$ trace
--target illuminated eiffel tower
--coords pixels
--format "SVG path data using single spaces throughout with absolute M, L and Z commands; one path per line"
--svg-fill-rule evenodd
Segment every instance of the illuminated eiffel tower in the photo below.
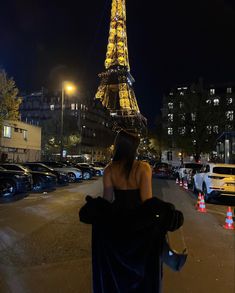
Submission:
M 99 74 L 101 81 L 96 94 L 95 98 L 100 100 L 105 108 L 106 107 L 110 112 L 110 114 L 113 118 L 114 125 L 134 132 L 143 133 L 146 129 L 147 120 L 140 112 L 132 85 L 134 81 L 134 79 L 130 73 L 130 68 L 128 54 L 126 23 L 126 7 L 125 0 L 112 0 L 111 18 L 108 43 L 105 64 L 105 71 Z

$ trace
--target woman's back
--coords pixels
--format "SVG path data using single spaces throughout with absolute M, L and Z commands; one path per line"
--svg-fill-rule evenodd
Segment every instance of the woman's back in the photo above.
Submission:
M 104 177 L 104 197 L 110 201 L 121 202 L 124 206 L 128 206 L 132 207 L 134 205 L 139 204 L 148 198 L 152 197 L 151 174 L 151 169 L 149 165 L 145 162 L 139 161 L 134 160 L 128 179 L 125 172 L 125 164 L 119 161 L 113 162 L 108 165 L 105 170 Z

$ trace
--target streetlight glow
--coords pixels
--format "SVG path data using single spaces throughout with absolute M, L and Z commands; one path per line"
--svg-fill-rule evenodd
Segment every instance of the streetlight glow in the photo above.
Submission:
M 61 122 L 60 129 L 60 160 L 62 161 L 64 157 L 63 142 L 63 134 L 64 116 L 64 104 L 65 94 L 71 94 L 75 92 L 76 90 L 76 89 L 75 85 L 69 82 L 64 81 L 63 83 L 62 81 L 62 85 L 61 102 Z
M 76 88 L 73 84 L 66 84 L 64 88 L 66 92 L 71 93 L 75 92 Z

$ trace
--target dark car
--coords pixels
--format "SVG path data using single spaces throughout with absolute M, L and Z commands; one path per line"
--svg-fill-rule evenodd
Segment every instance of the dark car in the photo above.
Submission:
M 47 166 L 41 163 L 33 162 L 29 162 L 21 164 L 26 167 L 33 171 L 46 172 L 52 173 L 52 174 L 56 175 L 57 179 L 57 183 L 60 185 L 68 185 L 69 181 L 69 178 L 67 174 L 59 171 L 54 170 L 54 169 Z
M 28 168 L 27 167 L 20 164 L 9 163 L 5 163 L 0 165 L 2 166 L 2 167 L 8 170 L 22 171 L 28 173 L 32 175 L 32 180 L 33 182 L 32 187 L 32 191 L 37 192 L 44 191 L 48 191 L 52 190 L 56 188 L 57 179 L 56 175 L 53 174 L 49 172 L 33 171 Z
M 171 165 L 170 165 L 167 163 L 156 163 L 153 167 L 153 175 L 159 178 L 171 178 L 173 177 L 172 172 L 172 170 Z
M 81 172 L 89 172 L 90 176 L 91 175 L 90 179 L 95 176 L 97 176 L 97 173 L 94 167 L 90 166 L 89 164 L 83 163 L 77 163 L 74 165 L 83 171 Z
M 0 197 L 11 196 L 15 195 L 17 193 L 26 193 L 31 190 L 32 182 L 32 176 L 26 172 L 20 171 L 13 171 L 7 170 L 1 167 L 0 168 Z

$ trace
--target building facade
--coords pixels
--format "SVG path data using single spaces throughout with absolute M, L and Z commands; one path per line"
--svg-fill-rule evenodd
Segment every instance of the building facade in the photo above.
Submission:
M 19 121 L 11 121 L 7 120 L 3 122 L 2 133 L 0 137 L 0 159 L 3 163 L 5 161 L 16 162 L 37 161 L 41 159 L 41 128 L 37 126 L 32 125 Z
M 166 161 L 171 161 L 175 164 L 179 164 L 182 160 L 187 161 L 194 160 L 196 152 L 202 150 L 200 160 L 207 161 L 217 156 L 216 142 L 216 138 L 220 136 L 223 132 L 230 132 L 235 130 L 235 87 L 234 83 L 210 85 L 203 85 L 201 81 L 198 84 L 186 85 L 174 88 L 164 97 L 162 110 L 163 132 L 168 147 L 163 151 L 163 159 Z M 188 146 L 188 151 L 185 151 L 185 141 Z
M 109 112 L 104 108 L 100 102 L 74 95 L 64 97 L 63 112 L 63 135 L 64 157 L 71 159 L 76 159 L 82 161 L 89 160 L 110 160 L 109 149 L 113 141 L 114 135 Z M 42 126 L 42 156 L 46 159 L 60 159 L 61 125 L 61 113 L 62 109 L 61 98 L 61 92 L 50 92 L 45 89 L 41 91 L 32 93 L 24 96 L 20 108 L 21 120 L 34 125 Z

